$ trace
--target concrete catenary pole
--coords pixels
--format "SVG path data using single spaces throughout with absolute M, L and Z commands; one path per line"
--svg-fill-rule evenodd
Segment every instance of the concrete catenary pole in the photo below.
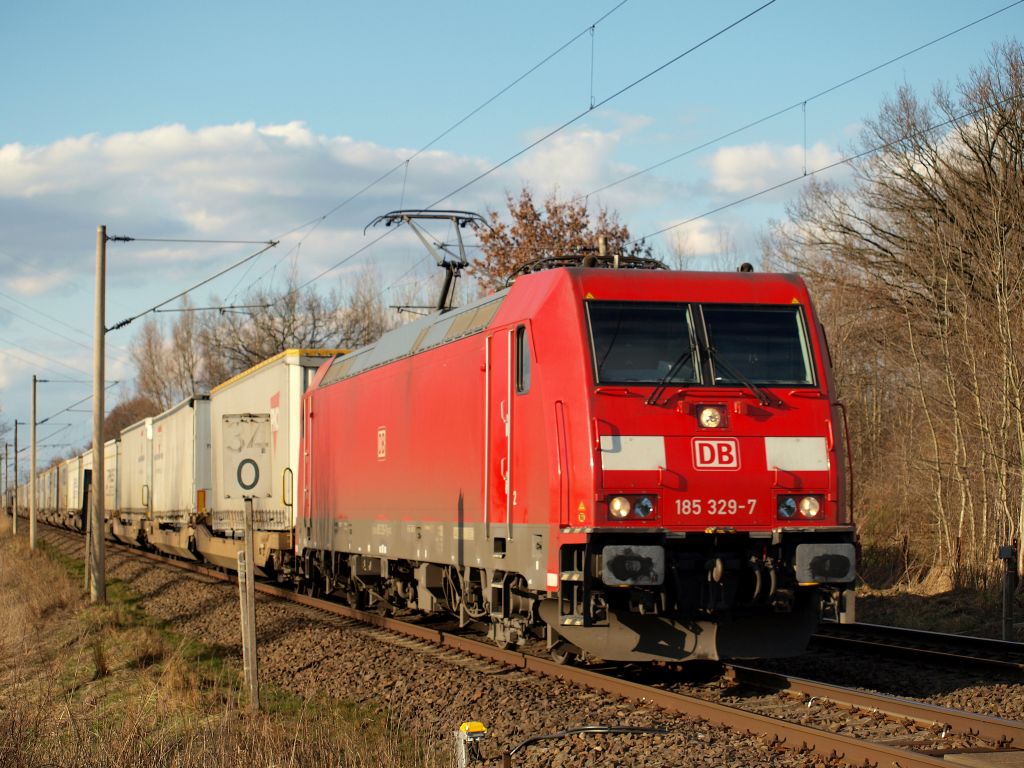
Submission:
M 18 496 L 17 489 L 19 481 L 18 462 L 18 420 L 15 420 L 14 425 L 14 479 L 15 487 L 14 514 L 12 523 L 13 527 L 13 534 L 17 536 L 18 530 Z
M 93 402 L 93 472 L 95 477 L 104 479 L 104 435 L 103 430 L 104 406 L 105 354 L 105 269 L 107 235 L 105 224 L 97 227 L 96 252 L 95 319 Z M 92 603 L 105 602 L 105 578 L 104 493 L 97 492 L 92 494 L 92 500 L 90 520 L 92 533 L 89 543 L 90 577 L 90 598 Z
M 32 376 L 32 394 L 30 440 L 30 486 L 32 490 L 29 505 L 29 537 L 30 549 L 35 549 L 36 537 L 36 506 L 37 502 L 35 490 L 36 486 L 36 462 L 37 458 L 36 449 L 37 391 L 37 375 Z
M 3 482 L 4 492 L 4 506 L 6 508 L 10 495 L 10 485 L 8 469 L 9 469 L 9 444 L 5 440 L 4 451 Z

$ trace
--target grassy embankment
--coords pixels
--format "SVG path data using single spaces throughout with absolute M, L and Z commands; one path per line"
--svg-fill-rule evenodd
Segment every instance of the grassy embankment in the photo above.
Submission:
M 90 606 L 82 590 L 82 566 L 45 547 L 30 554 L 25 537 L 11 538 L 9 517 L 0 516 L 0 713 L 0 765 L 10 768 L 49 766 L 117 768 L 167 766 L 215 768 L 221 766 L 434 766 L 448 763 L 452 756 L 411 740 L 389 722 L 388 713 L 331 701 L 306 702 L 265 686 L 261 690 L 265 711 L 254 715 L 247 713 L 237 665 L 214 650 L 192 642 L 143 614 L 125 584 L 110 583 L 106 606 Z

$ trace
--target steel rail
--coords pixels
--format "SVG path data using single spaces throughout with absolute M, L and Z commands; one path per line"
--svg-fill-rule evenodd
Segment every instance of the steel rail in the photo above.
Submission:
M 255 589 L 261 593 L 449 648 L 636 702 L 651 704 L 674 714 L 690 717 L 761 737 L 769 744 L 802 753 L 808 753 L 858 766 L 887 766 L 903 768 L 949 768 L 950 763 L 939 756 L 842 735 L 742 710 L 694 697 L 657 689 L 590 670 L 558 664 L 543 658 L 501 649 L 493 645 L 462 636 L 369 613 L 258 581 Z M 118 549 L 221 581 L 230 582 L 234 578 L 219 570 L 213 570 L 199 563 L 173 559 L 116 543 Z M 64 529 L 55 529 L 69 535 L 74 532 Z
M 727 677 L 736 683 L 776 691 L 784 691 L 828 701 L 842 708 L 879 713 L 896 720 L 912 720 L 924 726 L 940 726 L 952 733 L 981 736 L 1002 747 L 1013 745 L 1024 748 L 1024 721 L 1005 720 L 985 715 L 950 709 L 921 702 L 827 684 L 807 679 L 787 676 L 739 665 L 726 665 Z
M 968 664 L 979 667 L 987 667 L 1017 675 L 1024 672 L 1024 644 L 985 638 L 947 634 L 870 624 L 836 625 L 822 625 L 822 630 L 812 636 L 812 645 L 824 648 L 840 648 L 868 654 L 881 654 L 898 658 L 928 659 L 945 664 Z
M 1024 643 L 964 634 L 947 633 L 888 625 L 860 622 L 846 624 L 830 621 L 821 623 L 819 634 L 826 636 L 848 636 L 862 633 L 899 641 L 903 641 L 926 645 L 951 645 L 993 655 L 1013 655 L 1024 658 Z

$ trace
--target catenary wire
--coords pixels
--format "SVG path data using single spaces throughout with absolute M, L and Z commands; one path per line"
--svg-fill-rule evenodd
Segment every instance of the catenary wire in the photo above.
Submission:
M 4 311 L 17 318 L 33 325 L 40 330 L 65 340 L 82 348 L 88 350 L 92 351 L 92 345 L 87 344 L 50 328 L 45 327 L 34 322 L 30 319 L 8 308 L 2 308 Z M 127 365 L 128 361 L 116 355 L 109 356 L 116 361 Z
M 55 358 L 50 357 L 39 352 L 28 348 L 6 338 L 0 336 L 0 342 L 11 345 L 31 354 L 55 364 L 59 365 L 80 375 L 89 375 L 88 371 L 67 364 Z M 45 366 L 39 365 L 39 367 L 49 371 L 57 375 L 67 375 Z M 0 350 L 0 353 L 9 355 L 18 359 L 25 360 L 7 350 Z M 37 363 L 26 361 L 31 365 L 38 365 Z
M 601 107 L 657 74 L 773 4 L 776 0 L 769 1 L 717 31 L 648 72 L 547 133 L 541 137 L 427 206 L 428 210 L 434 208 L 460 192 L 468 188 L 578 121 L 595 109 Z M 389 231 L 352 253 L 294 290 L 299 290 L 320 279 L 349 261 L 388 235 Z M 589 26 L 582 34 L 589 32 Z M 398 164 L 391 172 L 402 165 Z
M 234 263 L 185 290 L 155 305 L 113 325 L 107 331 L 123 328 L 135 320 L 164 306 L 184 296 L 258 256 L 277 245 L 278 241 L 271 240 L 263 248 Z
M 657 169 L 684 157 L 786 113 L 831 93 L 897 62 L 992 18 L 1023 3 L 1024 0 L 1018 0 L 971 21 L 926 42 L 794 103 L 708 140 L 645 168 L 634 172 L 584 194 L 575 195 L 574 201 L 588 198 Z M 681 226 L 738 204 L 750 198 L 745 198 L 707 212 L 678 225 Z M 424 259 L 419 259 L 413 266 L 385 288 L 382 293 L 395 287 L 414 269 L 423 263 Z M 774 188 L 755 193 L 754 197 L 773 191 Z M 805 167 L 803 175 L 808 175 Z
M 557 134 L 578 121 L 594 110 L 603 106 L 719 37 L 776 2 L 776 0 L 769 1 L 724 27 L 650 71 L 566 121 L 534 141 L 478 175 L 429 205 L 426 209 L 431 209 L 468 188 Z
M 777 110 L 658 162 L 583 194 L 577 195 L 574 200 L 585 199 L 643 175 L 717 143 L 814 101 L 925 49 L 947 39 L 1010 9 L 1022 4 L 1024 0 L 1018 0 L 983 16 L 872 67 L 788 106 Z
M 39 363 L 28 359 L 14 353 L 8 350 L 0 350 L 0 355 L 2 355 L 22 362 L 30 366 L 34 366 L 38 369 L 44 370 L 59 375 L 63 375 L 62 373 Z
M 92 399 L 93 395 L 91 392 L 90 394 L 61 409 L 53 413 L 41 420 L 37 421 L 37 426 L 46 423 L 51 419 L 65 412 L 69 412 L 74 408 Z M 103 390 L 105 391 L 109 390 L 121 382 L 116 381 L 108 383 Z
M 288 236 L 308 227 L 310 229 L 302 235 L 294 246 L 284 253 L 271 269 L 264 272 L 249 285 L 254 285 L 276 269 L 280 262 L 290 255 L 329 217 L 374 187 L 404 166 L 405 170 L 405 178 L 403 182 L 403 198 L 409 163 L 521 82 L 582 37 L 592 31 L 598 25 L 629 1 L 622 0 L 596 20 L 553 51 L 544 57 L 465 115 L 457 120 L 409 156 L 321 215 L 305 222 L 279 235 L 276 239 L 281 240 Z M 340 267 L 367 249 L 363 246 L 314 278 L 293 290 L 298 291 Z M 239 289 L 241 279 L 228 295 L 229 299 Z M 282 299 L 287 298 L 293 291 L 289 291 Z M 378 242 L 383 236 L 372 243 Z
M 276 239 L 280 240 L 287 236 L 305 228 L 314 225 L 327 218 L 385 179 L 407 163 L 420 155 L 499 98 L 606 19 L 628 2 L 628 0 L 622 0 L 593 22 L 549 54 L 544 57 L 465 115 L 457 120 L 412 154 L 352 195 L 339 203 L 322 215 L 309 220 L 281 234 Z
M 665 233 L 785 187 L 789 185 L 885 150 L 899 144 L 949 126 L 967 118 L 975 117 L 987 111 L 1024 97 L 1020 96 L 1012 96 L 995 103 L 961 113 L 948 119 L 907 134 L 848 156 L 767 187 L 704 212 L 630 240 L 624 245 L 633 245 Z

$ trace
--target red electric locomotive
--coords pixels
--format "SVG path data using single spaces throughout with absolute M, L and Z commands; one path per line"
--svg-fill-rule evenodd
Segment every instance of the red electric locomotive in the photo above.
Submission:
M 486 622 L 495 641 L 509 645 L 543 637 L 558 658 L 580 653 L 609 660 L 650 661 L 784 656 L 801 652 L 816 623 L 823 598 L 835 605 L 854 579 L 854 533 L 844 485 L 845 448 L 824 337 L 803 281 L 795 275 L 674 272 L 593 267 L 552 269 L 523 275 L 500 293 L 396 329 L 369 346 L 322 365 L 304 397 L 304 444 L 295 556 L 304 582 L 310 590 L 346 594 L 354 603 L 453 612 L 463 623 Z

